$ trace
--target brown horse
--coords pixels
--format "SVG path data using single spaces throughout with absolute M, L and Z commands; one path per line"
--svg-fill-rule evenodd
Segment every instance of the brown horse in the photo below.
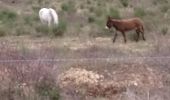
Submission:
M 140 18 L 123 19 L 116 19 L 112 18 L 109 16 L 107 20 L 106 27 L 107 29 L 111 29 L 113 26 L 116 30 L 116 31 L 115 35 L 113 39 L 113 43 L 115 42 L 117 35 L 117 31 L 121 32 L 124 38 L 124 42 L 126 43 L 126 36 L 125 32 L 133 30 L 135 30 L 137 34 L 137 38 L 136 41 L 140 40 L 139 39 L 140 34 L 141 32 L 143 40 L 146 40 L 144 36 L 144 32 L 143 23 Z

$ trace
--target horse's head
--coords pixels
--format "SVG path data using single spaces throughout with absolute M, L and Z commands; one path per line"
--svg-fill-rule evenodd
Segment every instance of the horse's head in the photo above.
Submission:
M 112 18 L 109 16 L 108 15 L 107 22 L 105 28 L 108 29 L 110 29 L 112 26 Z

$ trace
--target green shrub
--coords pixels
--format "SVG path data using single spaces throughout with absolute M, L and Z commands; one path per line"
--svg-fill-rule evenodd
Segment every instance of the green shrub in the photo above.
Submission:
M 120 0 L 121 4 L 125 7 L 129 6 L 128 5 L 128 0 Z
M 146 14 L 145 10 L 141 8 L 135 8 L 134 11 L 134 15 L 137 17 L 144 17 Z
M 95 22 L 95 17 L 93 16 L 89 16 L 88 18 L 88 22 L 91 23 Z
M 61 36 L 66 32 L 67 28 L 67 23 L 66 22 L 61 20 L 62 21 L 60 21 L 58 26 L 53 26 L 52 33 L 54 36 Z
M 9 10 L 4 10 L 0 11 L 0 20 L 4 23 L 10 23 L 16 20 L 17 16 L 18 15 L 14 12 Z
M 119 11 L 117 9 L 111 8 L 109 12 L 109 15 L 113 17 L 113 18 L 120 19 L 121 18 L 120 15 Z
M 62 10 L 67 12 L 71 12 L 75 11 L 75 3 L 72 1 L 68 1 L 67 3 L 63 3 L 61 6 L 61 8 Z
M 33 24 L 40 23 L 40 20 L 38 14 L 34 13 L 30 14 L 32 15 L 24 15 L 23 18 L 24 23 L 23 21 L 24 24 L 32 26 Z
M 38 84 L 36 84 L 36 90 L 39 95 L 44 97 L 48 97 L 49 99 L 50 100 L 59 100 L 60 97 L 58 88 L 56 87 L 54 83 L 43 81 L 45 82 L 42 82 Z

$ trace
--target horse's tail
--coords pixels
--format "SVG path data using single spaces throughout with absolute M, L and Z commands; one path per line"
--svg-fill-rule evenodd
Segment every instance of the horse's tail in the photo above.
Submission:
M 54 23 L 54 24 L 58 25 L 59 21 L 58 20 L 58 16 L 56 12 L 54 12 L 56 11 L 51 8 L 49 8 L 50 12 L 50 13 L 52 16 Z

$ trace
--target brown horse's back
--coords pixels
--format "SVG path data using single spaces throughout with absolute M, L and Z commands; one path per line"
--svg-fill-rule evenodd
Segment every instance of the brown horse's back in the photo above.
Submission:
M 138 29 L 142 29 L 143 27 L 143 23 L 141 19 L 139 18 L 133 18 L 129 19 L 124 19 L 117 21 L 120 22 L 120 26 L 119 24 L 118 26 L 119 29 L 117 30 L 123 31 L 127 31 L 135 29 L 135 30 Z

